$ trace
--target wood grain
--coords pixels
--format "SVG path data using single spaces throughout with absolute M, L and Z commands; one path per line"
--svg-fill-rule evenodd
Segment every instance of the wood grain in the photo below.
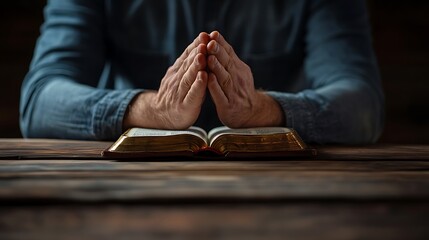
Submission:
M 318 159 L 328 159 L 333 160 L 337 159 L 348 160 L 416 160 L 429 160 L 429 145 L 393 145 L 384 144 L 380 145 L 356 146 L 315 146 L 318 151 Z
M 422 145 L 323 146 L 317 146 L 318 156 L 314 159 L 267 159 L 259 158 L 239 159 L 189 158 L 153 158 L 122 160 L 101 158 L 100 152 L 112 143 L 59 140 L 44 140 L 2 139 L 0 145 L 0 239 L 209 239 L 422 239 L 426 239 L 429 234 L 429 147 Z
M 261 239 L 277 240 L 290 239 L 304 240 L 309 239 L 349 240 L 356 239 L 387 239 L 391 240 L 416 239 L 426 239 L 429 234 L 428 222 L 429 208 L 428 204 L 416 203 L 408 205 L 392 203 L 299 203 L 262 205 L 258 204 L 240 204 L 180 205 L 172 203 L 168 205 L 119 205 L 115 204 L 93 205 L 7 206 L 0 207 L 0 239 L 111 239 L 159 239 L 163 240 L 176 239 L 222 239 L 244 239 L 248 240 Z
M 44 159 L 48 158 L 67 159 L 103 159 L 100 152 L 105 149 L 113 143 L 111 142 L 81 141 L 65 140 L 39 139 L 0 139 L 0 159 Z M 410 159 L 415 160 L 429 160 L 429 145 L 380 145 L 358 146 L 319 146 L 315 145 L 314 148 L 317 149 L 318 154 L 315 159 L 318 160 L 406 160 Z M 162 159 L 142 158 L 141 161 L 154 161 L 158 160 L 171 161 L 171 158 Z M 172 160 L 181 161 L 185 159 L 181 158 Z M 195 158 L 196 161 L 205 159 Z M 262 158 L 254 159 L 260 161 Z M 139 159 L 134 159 L 134 161 L 139 161 Z M 250 157 L 248 160 L 252 160 Z
M 99 159 L 85 160 L 81 159 L 77 160 L 64 159 L 60 160 L 56 159 L 40 160 L 8 160 L 4 159 L 0 161 L 0 173 L 9 174 L 30 172 L 42 172 L 81 171 L 97 172 L 98 171 L 110 171 L 115 172 L 126 171 L 165 171 L 169 170 L 180 171 L 211 171 L 215 172 L 222 171 L 301 171 L 333 171 L 352 172 L 405 171 L 429 171 L 429 161 L 421 160 L 420 161 L 410 160 L 385 161 L 379 160 L 370 161 L 364 160 L 356 160 L 352 161 L 338 160 L 331 161 L 325 160 L 301 161 L 302 160 L 272 161 L 268 160 L 262 161 L 188 161 L 155 161 L 139 162 L 133 161 L 97 160 Z
M 362 172 L 322 171 L 249 170 L 241 171 L 233 170 L 213 171 L 209 170 L 197 171 L 163 170 L 165 171 L 66 171 L 61 172 L 51 171 L 44 172 L 0 173 L 0 201 L 10 201 L 14 200 L 27 201 L 43 201 L 50 200 L 73 201 L 157 201 L 161 199 L 174 200 L 218 200 L 245 199 L 250 201 L 257 200 L 294 200 L 298 199 L 315 200 L 334 200 L 338 199 L 361 200 L 394 199 L 400 200 L 413 199 L 429 199 L 429 171 Z
M 95 158 L 101 158 L 101 151 L 111 145 L 111 142 L 83 141 L 68 140 L 48 139 L 0 139 L 0 159 L 11 159 L 34 158 L 47 158 L 51 157 L 62 158 L 84 158 L 88 159 Z

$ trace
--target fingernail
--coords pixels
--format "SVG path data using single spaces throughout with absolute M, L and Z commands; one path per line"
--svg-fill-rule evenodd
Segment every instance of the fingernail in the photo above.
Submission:
M 217 53 L 219 48 L 218 44 L 216 43 L 218 42 L 212 41 L 208 44 L 211 44 L 212 47 L 210 48 L 214 49 L 210 52 L 214 53 Z
M 210 36 L 211 38 L 217 38 L 217 36 L 215 37 L 216 33 L 216 31 L 212 31 L 210 34 Z

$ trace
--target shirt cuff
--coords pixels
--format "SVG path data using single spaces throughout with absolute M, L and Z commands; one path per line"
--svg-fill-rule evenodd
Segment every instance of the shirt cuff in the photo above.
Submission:
M 123 122 L 124 116 L 129 105 L 132 100 L 135 96 L 144 91 L 140 89 L 135 90 L 115 90 L 111 91 L 102 98 L 97 105 L 92 116 L 93 120 L 93 133 L 95 134 L 95 138 L 99 140 L 113 140 L 118 138 L 123 132 Z
M 312 141 L 317 137 L 314 136 L 315 130 L 315 115 L 316 110 L 312 104 L 306 100 L 305 100 L 304 96 L 301 96 L 300 93 L 296 94 L 275 92 L 267 92 L 267 94 L 276 100 L 280 105 L 283 109 L 285 115 L 286 123 L 286 127 L 295 129 L 304 141 Z

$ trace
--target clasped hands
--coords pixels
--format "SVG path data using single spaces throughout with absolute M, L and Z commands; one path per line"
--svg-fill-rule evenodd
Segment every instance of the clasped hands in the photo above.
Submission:
M 255 89 L 253 77 L 250 67 L 237 56 L 232 47 L 219 32 L 215 31 L 211 33 L 201 33 L 185 50 L 182 54 L 167 71 L 162 81 L 158 91 L 146 91 L 138 95 L 130 104 L 123 122 L 123 128 L 140 127 L 166 129 L 186 129 L 195 123 L 200 113 L 205 98 L 207 88 L 215 105 L 219 119 L 224 125 L 233 128 L 272 126 L 279 126 L 284 124 L 284 114 L 278 103 L 264 92 Z

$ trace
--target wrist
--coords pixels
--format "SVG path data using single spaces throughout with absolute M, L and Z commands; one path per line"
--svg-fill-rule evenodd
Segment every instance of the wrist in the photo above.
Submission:
M 145 91 L 135 96 L 128 106 L 127 110 L 124 116 L 123 123 L 123 130 L 125 130 L 134 127 L 144 127 L 149 128 L 154 127 L 153 122 L 157 122 L 153 118 L 154 115 L 151 110 L 153 98 L 157 93 L 154 91 Z
M 283 110 L 279 103 L 273 98 L 265 93 L 261 91 L 257 91 L 258 99 L 257 103 L 258 103 L 253 115 L 255 117 L 257 125 L 263 127 L 286 126 L 285 119 L 285 115 Z

